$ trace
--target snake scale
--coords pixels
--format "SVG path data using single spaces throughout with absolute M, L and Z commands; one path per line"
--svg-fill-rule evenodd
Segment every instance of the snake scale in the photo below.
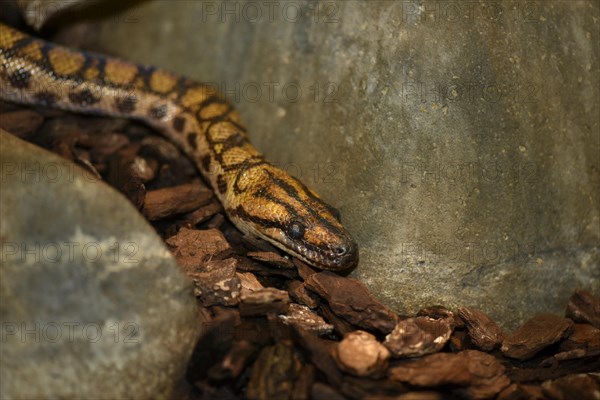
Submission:
M 130 118 L 139 120 L 160 131 L 189 157 L 212 187 L 230 220 L 245 234 L 265 240 L 292 255 L 317 268 L 332 270 L 345 270 L 358 262 L 358 248 L 351 235 L 341 224 L 337 210 L 327 204 L 301 182 L 268 162 L 250 142 L 239 115 L 214 89 L 164 70 L 59 46 L 31 36 L 0 23 L 0 97 L 13 102 L 59 108 L 78 112 Z

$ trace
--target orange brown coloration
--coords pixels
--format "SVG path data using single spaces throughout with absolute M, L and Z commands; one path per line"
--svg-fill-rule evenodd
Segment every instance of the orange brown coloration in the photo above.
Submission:
M 48 58 L 56 74 L 61 75 L 71 75 L 77 73 L 82 67 L 85 61 L 85 57 L 82 53 L 59 47 L 51 49 L 48 53 Z M 34 57 L 32 60 L 37 61 Z
M 0 97 L 6 100 L 28 104 L 42 104 L 73 111 L 138 119 L 159 130 L 190 157 L 212 187 L 232 222 L 244 233 L 266 240 L 285 251 L 318 268 L 337 270 L 347 269 L 358 262 L 358 251 L 356 243 L 339 221 L 336 210 L 325 203 L 302 183 L 269 163 L 252 145 L 236 111 L 211 88 L 159 69 L 61 47 L 28 36 L 0 23 Z

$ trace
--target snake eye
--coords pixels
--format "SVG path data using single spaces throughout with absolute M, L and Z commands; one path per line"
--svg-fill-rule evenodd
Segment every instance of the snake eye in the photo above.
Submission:
M 289 237 L 294 240 L 297 240 L 303 238 L 305 230 L 305 226 L 301 223 L 297 221 L 292 221 L 288 226 L 287 232 Z

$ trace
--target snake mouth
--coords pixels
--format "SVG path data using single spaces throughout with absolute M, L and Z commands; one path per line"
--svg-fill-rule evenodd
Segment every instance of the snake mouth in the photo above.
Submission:
M 343 271 L 352 268 L 358 263 L 359 257 L 358 246 L 352 238 L 344 240 L 341 244 L 333 245 L 329 245 L 325 248 L 306 243 L 300 243 L 291 241 L 285 235 L 281 235 L 276 239 L 266 237 L 267 240 L 279 248 L 308 264 L 319 269 L 338 271 Z

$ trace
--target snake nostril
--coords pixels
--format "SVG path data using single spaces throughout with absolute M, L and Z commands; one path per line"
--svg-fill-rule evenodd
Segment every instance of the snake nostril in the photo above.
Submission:
M 339 257 L 344 255 L 348 252 L 348 248 L 346 246 L 340 245 L 342 246 L 336 246 L 332 249 L 334 254 Z

